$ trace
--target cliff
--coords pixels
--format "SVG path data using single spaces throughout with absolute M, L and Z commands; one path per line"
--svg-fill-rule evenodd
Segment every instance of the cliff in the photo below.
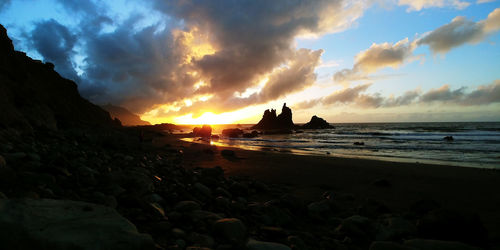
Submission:
M 0 117 L 0 129 L 11 128 L 26 131 L 32 131 L 39 128 L 54 130 L 64 128 L 86 126 L 119 126 L 119 121 L 114 121 L 106 111 L 88 101 L 80 96 L 76 85 L 73 81 L 63 78 L 55 71 L 53 63 L 43 63 L 38 60 L 33 60 L 24 53 L 15 50 L 5 28 L 0 24 L 0 109 L 2 113 Z
M 102 108 L 110 113 L 111 117 L 119 119 L 124 126 L 133 126 L 148 125 L 152 125 L 148 122 L 143 120 L 137 115 L 125 108 L 108 104 L 100 107 Z

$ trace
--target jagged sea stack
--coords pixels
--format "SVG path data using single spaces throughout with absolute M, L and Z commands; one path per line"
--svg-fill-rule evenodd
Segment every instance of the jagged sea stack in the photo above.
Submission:
M 262 118 L 259 123 L 254 126 L 253 129 L 271 130 L 282 129 L 294 129 L 294 124 L 292 120 L 292 113 L 291 109 L 286 106 L 286 103 L 284 103 L 281 114 L 276 117 L 276 110 L 273 109 L 269 110 L 269 109 L 265 111 Z

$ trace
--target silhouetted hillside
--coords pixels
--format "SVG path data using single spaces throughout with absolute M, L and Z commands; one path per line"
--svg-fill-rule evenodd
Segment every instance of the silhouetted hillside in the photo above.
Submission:
M 108 111 L 112 117 L 112 118 L 116 118 L 120 120 L 122 124 L 122 125 L 127 126 L 148 125 L 152 125 L 148 122 L 143 120 L 137 115 L 126 109 L 125 108 L 108 104 L 100 107 L 107 111 Z
M 86 126 L 114 126 L 119 125 L 119 121 L 114 121 L 107 112 L 81 97 L 74 82 L 70 80 L 63 78 L 55 71 L 53 63 L 45 63 L 32 59 L 22 52 L 15 51 L 12 42 L 8 36 L 5 28 L 0 24 L 0 108 L 1 112 L 0 119 L 0 128 L 12 128 L 31 131 L 37 128 L 53 129 Z

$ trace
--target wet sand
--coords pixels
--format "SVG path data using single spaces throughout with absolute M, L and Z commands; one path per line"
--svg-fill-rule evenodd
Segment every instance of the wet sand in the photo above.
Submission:
M 498 192 L 500 188 L 500 171 L 494 170 L 413 163 L 404 163 L 359 159 L 341 158 L 325 156 L 311 156 L 269 151 L 253 151 L 181 141 L 176 136 L 163 139 L 162 144 L 167 143 L 173 147 L 184 151 L 184 166 L 188 168 L 221 166 L 228 176 L 249 176 L 270 184 L 279 184 L 284 185 L 293 193 L 305 199 L 317 199 L 326 191 L 344 195 L 351 195 L 359 200 L 372 199 L 383 203 L 393 211 L 405 211 L 415 202 L 424 199 L 431 199 L 440 203 L 442 207 L 456 210 L 460 212 L 477 213 L 488 231 L 492 241 L 500 245 L 500 196 Z M 223 157 L 220 152 L 225 149 L 231 150 L 235 152 L 236 157 Z M 387 186 L 375 185 L 377 181 L 390 185 Z

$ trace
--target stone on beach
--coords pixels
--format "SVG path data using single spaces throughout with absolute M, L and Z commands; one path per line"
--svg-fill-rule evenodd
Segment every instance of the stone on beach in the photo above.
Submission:
M 233 218 L 224 218 L 216 221 L 213 227 L 213 231 L 215 236 L 220 240 L 231 244 L 236 247 L 240 246 L 244 246 L 247 240 L 247 230 L 245 226 L 239 219 Z
M 233 128 L 231 129 L 226 129 L 222 130 L 222 135 L 231 138 L 236 138 L 244 134 L 243 130 L 237 128 Z
M 118 214 L 115 210 L 108 207 L 82 202 L 63 200 L 52 200 L 48 199 L 34 200 L 30 199 L 14 200 L 0 200 L 0 240 L 6 249 L 95 249 L 154 249 L 154 242 L 149 235 L 139 233 L 134 225 Z

